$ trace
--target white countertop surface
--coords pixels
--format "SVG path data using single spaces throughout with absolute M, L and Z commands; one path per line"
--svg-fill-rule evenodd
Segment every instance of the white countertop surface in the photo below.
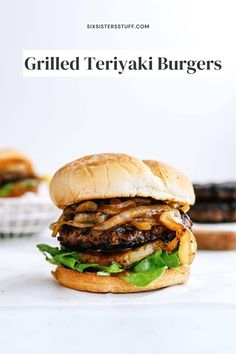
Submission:
M 192 267 L 190 280 L 186 284 L 147 293 L 131 294 L 124 295 L 83 293 L 61 287 L 51 276 L 50 272 L 54 267 L 46 262 L 42 254 L 36 249 L 35 244 L 44 242 L 53 244 L 53 240 L 49 237 L 49 233 L 29 238 L 7 239 L 0 239 L 0 343 L 1 353 L 8 354 L 69 353 L 95 352 L 108 353 L 129 353 L 134 351 L 140 353 L 211 353 L 218 354 L 227 353 L 235 353 L 234 340 L 236 325 L 236 251 L 218 252 L 199 251 Z

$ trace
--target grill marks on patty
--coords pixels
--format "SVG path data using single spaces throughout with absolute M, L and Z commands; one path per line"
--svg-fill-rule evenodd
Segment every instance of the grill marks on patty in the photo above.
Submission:
M 67 225 L 62 225 L 58 239 L 63 246 L 70 250 L 77 251 L 84 251 L 82 250 L 91 251 L 119 251 L 131 249 L 142 245 L 148 242 L 159 239 L 164 242 L 168 243 L 176 237 L 176 233 L 166 228 L 164 225 L 157 221 L 157 224 L 152 227 L 151 230 L 141 230 L 129 225 L 123 225 L 106 231 L 102 233 L 89 228 L 78 228 Z M 186 227 L 191 229 L 191 222 L 189 218 L 185 213 L 181 212 L 181 216 L 183 223 Z
M 175 232 L 167 231 L 164 226 L 160 225 L 158 226 L 154 226 L 151 230 L 145 231 L 140 230 L 130 227 L 118 227 L 112 230 L 108 230 L 101 234 L 96 233 L 89 229 L 80 229 L 72 227 L 73 226 L 64 225 L 61 230 L 58 239 L 62 245 L 71 250 L 79 250 L 102 251 L 114 251 L 125 250 L 133 248 L 143 244 L 150 241 L 154 241 L 161 236 L 167 235 L 168 239 L 173 239 L 175 236 Z

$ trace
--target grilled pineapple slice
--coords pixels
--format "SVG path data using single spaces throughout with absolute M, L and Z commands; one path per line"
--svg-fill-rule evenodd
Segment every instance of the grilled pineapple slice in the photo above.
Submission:
M 179 257 L 181 264 L 191 264 L 193 261 L 195 257 L 197 249 L 197 244 L 195 238 L 193 234 L 190 230 L 186 229 L 180 239 L 179 252 Z

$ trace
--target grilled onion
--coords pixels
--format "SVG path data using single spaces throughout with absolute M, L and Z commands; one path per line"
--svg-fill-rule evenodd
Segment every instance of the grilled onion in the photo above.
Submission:
M 52 222 L 51 227 L 53 230 L 52 237 L 55 237 L 59 231 L 60 229 L 63 225 L 67 225 L 79 228 L 90 228 L 94 226 L 94 223 L 84 222 L 67 221 L 63 221 L 61 222 L 53 223 Z
M 160 219 L 159 220 L 169 229 L 173 231 L 179 232 L 183 231 L 184 227 L 181 216 L 180 212 L 176 209 L 172 209 L 172 210 L 164 212 L 160 215 Z
M 96 212 L 98 213 L 90 213 L 92 214 L 82 213 L 76 214 L 74 218 L 74 221 L 78 222 L 87 223 L 85 222 L 93 223 L 95 224 L 104 222 L 106 218 L 106 215 L 100 212 Z
M 59 223 L 59 222 L 52 223 L 50 226 L 50 230 L 51 229 L 53 230 L 52 235 L 52 237 L 55 237 L 59 231 L 62 223 L 63 221 Z
M 152 226 L 156 224 L 157 222 L 158 221 L 154 218 L 147 218 L 143 217 L 145 218 L 136 218 L 132 221 L 132 225 L 134 225 L 137 229 L 142 230 L 151 230 Z
M 188 204 L 185 204 L 180 207 L 180 208 L 183 212 L 187 213 L 189 211 L 190 207 Z
M 123 210 L 128 208 L 135 207 L 136 205 L 135 201 L 131 200 L 129 200 L 122 203 L 115 204 L 103 205 L 99 207 L 99 211 L 100 211 L 108 215 L 115 215 L 119 213 Z
M 97 205 L 95 202 L 90 201 L 86 201 L 81 204 L 79 204 L 75 210 L 75 214 L 76 213 L 91 211 L 96 211 L 98 206 Z
M 136 202 L 136 204 L 143 205 L 150 205 L 152 203 L 151 199 L 139 197 L 134 197 L 132 200 Z
M 105 231 L 117 226 L 124 224 L 131 221 L 136 218 L 143 216 L 143 215 L 148 216 L 153 216 L 153 215 L 161 213 L 161 212 L 171 210 L 170 206 L 159 204 L 155 205 L 145 206 L 140 206 L 126 210 L 112 217 L 103 223 L 95 226 L 94 229 L 95 230 L 101 231 Z
M 169 253 L 173 252 L 176 248 L 177 250 L 177 246 L 178 246 L 181 235 L 180 234 L 176 234 L 176 237 L 168 243 L 167 248 L 166 246 L 166 251 Z

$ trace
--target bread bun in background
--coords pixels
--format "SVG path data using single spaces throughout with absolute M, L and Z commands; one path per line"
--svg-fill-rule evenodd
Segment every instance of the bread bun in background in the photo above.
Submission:
M 214 228 L 214 225 L 207 225 L 204 230 L 204 224 L 199 225 L 194 225 L 193 231 L 198 245 L 198 249 L 203 250 L 215 250 L 219 251 L 226 250 L 236 250 L 236 226 L 232 227 L 232 230 L 229 230 L 228 225 L 222 225 L 222 229 Z
M 0 151 L 0 173 L 3 172 L 8 172 L 13 171 L 22 172 L 22 174 L 29 175 L 35 175 L 34 170 L 31 161 L 23 154 L 17 150 L 11 149 L 3 149 L 1 150 Z

